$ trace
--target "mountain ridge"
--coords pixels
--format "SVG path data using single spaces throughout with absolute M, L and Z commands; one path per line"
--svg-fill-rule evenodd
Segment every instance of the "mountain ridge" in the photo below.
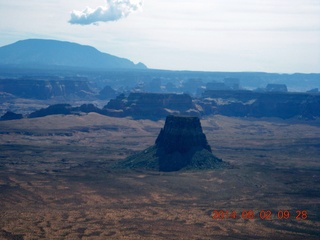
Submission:
M 125 58 L 121 58 L 110 54 L 101 52 L 94 47 L 71 42 L 48 39 L 27 39 L 25 40 L 21 40 L 11 44 L 0 47 L 0 65 L 6 65 L 27 67 L 78 67 L 92 69 L 147 69 L 147 67 L 142 63 L 135 64 L 131 61 Z

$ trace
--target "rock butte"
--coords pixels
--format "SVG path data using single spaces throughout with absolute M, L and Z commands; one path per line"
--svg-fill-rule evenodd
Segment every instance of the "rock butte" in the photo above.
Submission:
M 226 167 L 229 165 L 213 155 L 202 129 L 199 117 L 179 116 L 169 115 L 166 119 L 165 126 L 160 132 L 156 140 L 154 145 L 139 153 L 129 157 L 122 161 L 116 164 L 116 168 L 135 169 L 145 169 L 161 171 L 165 172 L 178 171 L 182 169 L 187 170 L 192 170 L 213 169 Z

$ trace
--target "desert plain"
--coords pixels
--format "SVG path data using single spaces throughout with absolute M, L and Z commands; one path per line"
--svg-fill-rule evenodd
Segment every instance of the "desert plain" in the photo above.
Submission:
M 94 113 L 75 115 L 55 115 L 32 119 L 24 119 L 0 122 L 0 239 L 261 239 L 320 239 L 320 120 L 315 120 L 264 118 L 236 118 L 217 115 L 201 118 L 202 128 L 212 149 L 213 154 L 230 164 L 230 168 L 213 170 L 165 172 L 138 170 L 124 170 L 112 168 L 115 163 L 154 144 L 155 140 L 164 124 L 164 120 L 155 121 L 108 117 Z M 219 219 L 215 219 L 214 210 L 229 212 L 228 216 L 220 215 Z M 245 215 L 251 210 L 255 216 Z M 267 218 L 263 213 L 272 213 Z M 283 215 L 285 210 L 291 216 Z

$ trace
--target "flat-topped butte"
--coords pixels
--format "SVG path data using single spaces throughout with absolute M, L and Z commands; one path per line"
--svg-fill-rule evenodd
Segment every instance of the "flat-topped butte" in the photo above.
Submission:
M 141 169 L 154 170 L 168 172 L 183 170 L 198 170 L 224 168 L 224 167 L 230 166 L 212 154 L 211 148 L 208 144 L 206 137 L 202 130 L 200 119 L 197 117 L 179 116 L 169 115 L 166 119 L 165 125 L 159 134 L 154 145 L 137 154 L 131 156 L 116 164 L 116 168 L 133 169 Z

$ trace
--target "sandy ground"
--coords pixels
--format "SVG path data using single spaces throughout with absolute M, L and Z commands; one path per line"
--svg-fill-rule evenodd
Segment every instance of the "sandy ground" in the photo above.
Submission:
M 87 115 L 77 116 L 50 116 L 42 118 L 0 122 L 0 239 L 317 239 L 320 234 L 320 123 L 316 121 L 234 118 L 215 116 L 200 120 L 204 131 L 215 155 L 233 165 L 231 169 L 195 172 L 175 172 L 169 173 L 145 171 L 128 171 L 112 170 L 112 164 L 153 144 L 165 121 L 138 120 L 113 118 L 92 113 Z M 213 210 L 222 210 L 223 214 L 217 220 Z M 290 216 L 281 215 L 285 210 Z M 270 213 L 267 218 L 265 213 Z

